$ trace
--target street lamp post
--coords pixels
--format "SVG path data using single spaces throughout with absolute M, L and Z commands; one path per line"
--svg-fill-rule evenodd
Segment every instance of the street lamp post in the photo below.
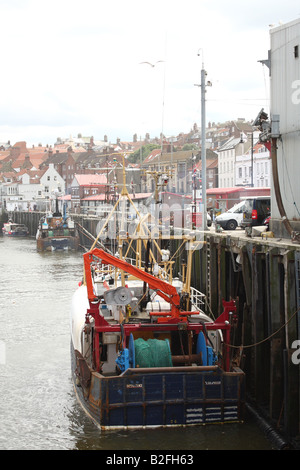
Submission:
M 197 216 L 196 203 L 197 205 L 196 196 L 196 175 L 194 167 L 194 163 L 197 157 L 192 154 L 192 176 L 191 180 L 192 186 L 192 225 L 194 229 L 197 225 Z
M 205 110 L 206 112 L 205 104 L 205 100 L 206 86 L 212 86 L 212 84 L 209 80 L 206 85 L 206 72 L 204 68 L 204 62 L 202 62 L 201 77 L 201 84 L 199 85 L 196 84 L 195 86 L 201 86 L 201 152 L 202 170 L 201 168 L 202 174 L 202 193 L 203 215 L 203 229 L 206 230 L 207 228 L 207 210 L 206 187 L 206 119 Z M 198 57 L 200 54 L 198 51 Z
M 253 154 L 254 150 L 253 149 L 254 142 L 253 135 L 253 131 L 251 134 L 251 187 L 253 187 L 254 186 L 253 181 Z
M 202 193 L 203 215 L 203 229 L 206 230 L 207 228 L 207 213 L 206 209 L 207 205 L 206 196 L 206 131 L 206 127 L 205 104 L 205 81 L 206 73 L 204 67 L 204 63 L 202 63 L 201 78 L 201 149 L 202 171 Z

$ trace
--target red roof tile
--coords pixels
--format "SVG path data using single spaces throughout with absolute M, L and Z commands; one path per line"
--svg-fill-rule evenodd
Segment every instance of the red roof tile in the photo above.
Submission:
M 101 174 L 76 174 L 75 177 L 80 186 L 84 186 L 88 185 L 88 186 L 105 184 L 107 183 L 107 179 L 105 175 Z

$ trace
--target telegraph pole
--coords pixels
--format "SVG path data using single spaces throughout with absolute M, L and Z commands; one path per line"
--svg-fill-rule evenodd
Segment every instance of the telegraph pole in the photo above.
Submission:
M 203 215 L 203 230 L 207 230 L 207 212 L 206 189 L 206 126 L 205 105 L 205 95 L 206 91 L 205 88 L 206 86 L 205 81 L 206 73 L 204 68 L 204 64 L 202 61 L 201 80 L 201 147 L 202 175 L 202 193 Z

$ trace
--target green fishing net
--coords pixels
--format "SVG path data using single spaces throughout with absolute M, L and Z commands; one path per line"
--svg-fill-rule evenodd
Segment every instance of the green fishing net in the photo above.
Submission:
M 136 367 L 144 368 L 155 367 L 172 367 L 172 363 L 170 347 L 168 339 L 162 340 L 152 339 L 148 339 L 146 342 L 143 338 L 139 338 L 134 341 L 135 351 L 135 361 Z

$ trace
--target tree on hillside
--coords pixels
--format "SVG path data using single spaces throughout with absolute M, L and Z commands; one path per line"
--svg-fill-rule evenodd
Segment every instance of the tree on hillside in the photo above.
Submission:
M 190 150 L 199 150 L 199 146 L 197 144 L 193 143 L 191 144 L 185 144 L 182 148 L 183 151 Z
M 143 161 L 149 154 L 152 150 L 157 149 L 161 149 L 160 144 L 144 144 L 140 149 L 136 151 L 128 157 L 128 161 L 132 163 L 138 163 L 142 160 Z

